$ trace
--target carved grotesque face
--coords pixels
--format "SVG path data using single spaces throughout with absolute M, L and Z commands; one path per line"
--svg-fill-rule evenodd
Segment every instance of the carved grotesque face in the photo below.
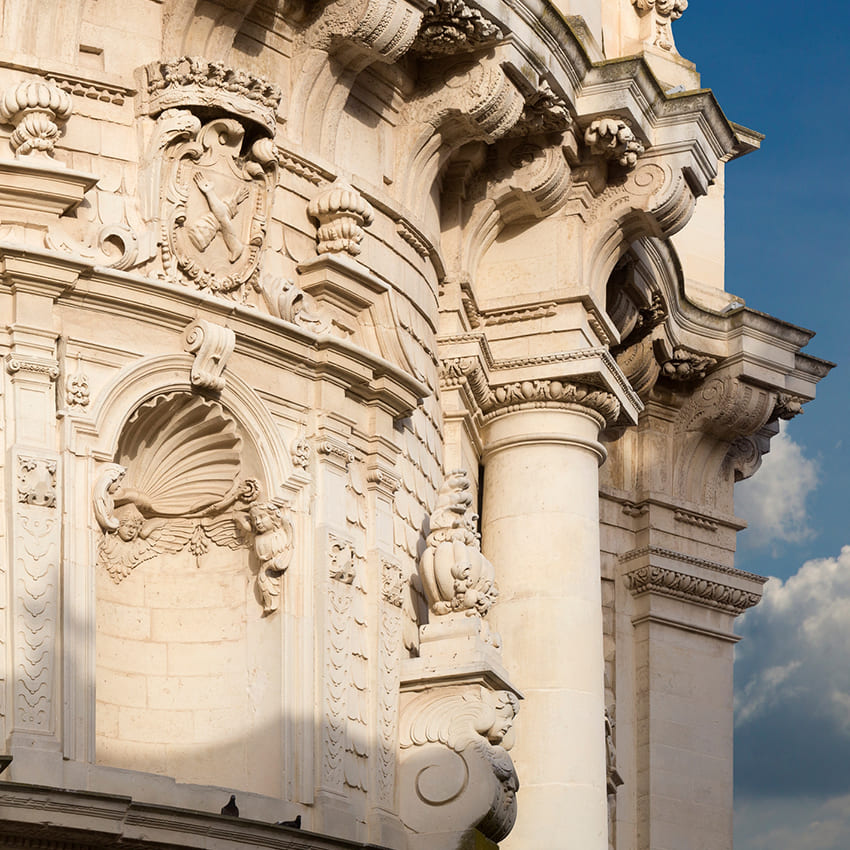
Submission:
M 517 706 L 514 699 L 502 698 L 497 703 L 495 707 L 496 720 L 488 731 L 487 737 L 490 742 L 496 744 L 502 744 L 508 750 L 513 741 L 512 731 L 514 719 L 517 713 Z

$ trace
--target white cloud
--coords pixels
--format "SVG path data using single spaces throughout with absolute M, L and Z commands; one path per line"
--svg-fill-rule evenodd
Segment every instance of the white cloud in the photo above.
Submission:
M 770 451 L 764 458 L 760 468 L 753 477 L 737 485 L 735 492 L 736 513 L 748 522 L 749 528 L 742 540 L 743 545 L 754 548 L 782 542 L 800 542 L 815 535 L 810 525 L 806 502 L 809 495 L 819 484 L 819 469 L 816 461 L 805 456 L 803 448 L 787 435 L 787 423 L 781 421 L 779 433 L 771 441 Z
M 786 797 L 748 800 L 736 805 L 735 818 L 735 850 L 847 850 L 850 846 L 850 795 L 838 796 L 823 798 L 804 797 L 790 800 Z
M 745 796 L 842 794 L 850 791 L 850 633 L 850 546 L 844 547 L 838 557 L 808 561 L 785 582 L 774 578 L 767 583 L 762 602 L 739 621 L 739 629 L 744 638 L 736 654 L 736 784 Z

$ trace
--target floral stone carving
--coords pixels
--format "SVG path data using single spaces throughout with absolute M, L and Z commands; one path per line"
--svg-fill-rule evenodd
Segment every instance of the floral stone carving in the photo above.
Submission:
M 234 293 L 246 284 L 256 284 L 257 268 L 264 239 L 277 166 L 274 142 L 265 138 L 258 139 L 243 154 L 244 126 L 233 118 L 217 118 L 203 125 L 188 122 L 182 136 L 164 150 L 167 178 L 161 190 L 162 250 L 163 267 L 169 276 L 215 293 Z
M 476 9 L 472 9 L 461 0 L 437 0 L 436 4 L 428 8 L 425 12 L 419 32 L 411 50 L 428 57 L 458 53 L 476 49 L 501 37 L 501 30 L 489 21 Z
M 626 122 L 616 117 L 603 117 L 592 122 L 585 132 L 585 141 L 593 154 L 601 155 L 608 159 L 617 161 L 621 166 L 632 168 L 636 165 L 638 156 L 644 152 L 644 148 Z
M 655 15 L 655 29 L 652 39 L 652 44 L 668 51 L 675 51 L 675 45 L 673 39 L 671 21 L 679 19 L 688 6 L 688 0 L 631 0 L 640 14 L 644 15 L 653 11 Z
M 211 545 L 233 549 L 253 547 L 260 562 L 258 584 L 266 614 L 276 609 L 279 592 L 279 577 L 288 565 L 292 547 L 292 528 L 278 503 L 258 504 L 259 486 L 255 479 L 242 477 L 242 441 L 233 422 L 219 405 L 186 393 L 170 393 L 156 397 L 139 408 L 124 427 L 115 463 L 106 464 L 93 485 L 93 512 L 102 532 L 98 547 L 98 562 L 118 584 L 140 564 L 158 555 L 173 554 L 187 548 L 199 560 Z
M 10 145 L 17 158 L 32 154 L 38 157 L 52 157 L 56 140 L 61 135 L 57 122 L 67 120 L 73 110 L 71 96 L 57 86 L 41 80 L 23 82 L 5 92 L 0 100 L 0 118 L 3 122 L 15 124 L 15 128 L 10 138 Z
M 318 253 L 348 253 L 354 257 L 361 252 L 360 244 L 364 234 L 363 228 L 371 224 L 374 218 L 374 211 L 371 205 L 358 191 L 340 178 L 314 197 L 308 205 L 308 215 L 318 221 Z
M 463 612 L 469 615 L 485 616 L 499 593 L 495 585 L 493 565 L 482 555 L 476 526 L 477 516 L 471 509 L 472 499 L 468 474 L 462 470 L 456 470 L 448 475 L 438 494 L 437 506 L 430 518 L 431 531 L 427 538 L 427 547 L 420 558 L 419 569 L 422 587 L 431 612 L 440 615 Z
M 520 784 L 508 751 L 513 746 L 513 722 L 519 708 L 518 698 L 510 691 L 492 691 L 476 686 L 459 686 L 429 690 L 415 695 L 403 708 L 400 725 L 400 758 L 401 816 L 407 826 L 419 832 L 433 831 L 433 823 L 439 823 L 442 831 L 464 833 L 474 828 L 496 843 L 508 835 L 516 819 L 516 792 Z

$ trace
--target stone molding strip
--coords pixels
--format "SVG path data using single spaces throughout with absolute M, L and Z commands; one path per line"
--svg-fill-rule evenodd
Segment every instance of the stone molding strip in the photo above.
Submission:
M 620 563 L 627 563 L 645 555 L 658 556 L 678 561 L 718 572 L 736 576 L 758 582 L 762 584 L 766 583 L 768 579 L 763 576 L 723 565 L 719 563 L 691 556 L 661 547 L 653 546 L 649 546 L 631 550 L 619 556 Z

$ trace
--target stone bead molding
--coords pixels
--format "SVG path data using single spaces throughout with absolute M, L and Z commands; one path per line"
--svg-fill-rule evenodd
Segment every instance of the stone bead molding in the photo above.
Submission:
M 53 156 L 55 143 L 60 134 L 58 123 L 66 121 L 72 113 L 72 101 L 70 95 L 54 84 L 41 80 L 23 82 L 5 91 L 0 102 L 0 120 L 16 126 L 10 138 L 10 145 L 17 159 L 31 154 L 36 157 L 49 158 Z
M 438 493 L 436 508 L 430 518 L 430 533 L 425 541 L 427 545 L 419 560 L 419 573 L 423 590 L 431 613 L 438 616 L 463 612 L 470 616 L 486 616 L 498 595 L 493 565 L 481 554 L 476 514 L 472 510 L 471 482 L 466 470 L 455 470 L 448 475 Z
M 172 108 L 213 107 L 235 114 L 260 126 L 272 137 L 275 131 L 277 111 L 281 103 L 282 93 L 278 85 L 250 72 L 229 67 L 219 61 L 208 61 L 199 57 L 182 56 L 168 61 L 151 63 L 141 68 L 142 111 L 153 116 Z
M 442 831 L 464 834 L 475 828 L 491 841 L 499 842 L 509 834 L 516 819 L 518 779 L 508 751 L 513 746 L 513 722 L 520 708 L 516 695 L 509 691 L 492 691 L 480 686 L 458 686 L 432 689 L 416 695 L 403 707 L 399 726 L 400 761 L 399 772 L 401 818 L 407 826 L 422 834 L 433 831 L 436 822 Z
M 661 559 L 680 563 L 682 567 L 657 564 L 643 564 L 624 573 L 625 584 L 635 597 L 648 593 L 678 599 L 712 608 L 737 616 L 760 601 L 762 592 L 740 586 L 742 582 L 764 584 L 766 578 L 732 568 L 658 547 L 647 547 L 624 554 L 620 559 L 621 563 L 639 559 Z M 733 577 L 740 580 L 736 584 L 729 580 Z

